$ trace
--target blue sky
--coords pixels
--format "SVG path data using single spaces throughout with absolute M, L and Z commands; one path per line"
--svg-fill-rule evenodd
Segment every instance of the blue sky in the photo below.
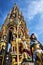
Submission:
M 34 32 L 36 35 L 39 41 L 43 44 L 43 0 L 0 0 L 0 29 L 2 25 L 3 24 L 5 19 L 6 19 L 7 15 L 11 9 L 14 5 L 14 3 L 17 3 L 18 6 L 23 15 L 25 20 L 27 24 L 27 27 L 29 31 L 29 34 L 32 34 Z

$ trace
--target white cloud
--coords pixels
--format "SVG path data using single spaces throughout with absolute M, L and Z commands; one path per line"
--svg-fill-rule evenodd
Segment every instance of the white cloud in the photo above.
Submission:
M 38 32 L 36 33 L 41 34 L 43 34 L 43 0 L 38 0 L 40 1 L 34 1 L 30 2 L 29 7 L 28 5 L 28 9 L 25 15 L 27 15 L 27 19 L 30 20 L 34 19 L 35 15 L 40 14 L 40 17 L 38 23 L 35 28 Z
M 43 0 L 33 0 L 29 2 L 28 0 L 26 2 L 27 2 L 27 8 L 23 8 L 22 10 L 23 10 L 23 14 L 24 14 L 24 16 L 26 16 L 25 18 L 29 19 L 30 20 L 33 19 L 36 14 L 41 13 L 43 12 Z M 27 15 L 27 16 L 26 15 Z
M 28 7 L 28 17 L 29 19 L 33 19 L 36 14 L 41 13 L 43 12 L 43 0 L 39 0 L 41 1 L 36 2 L 38 1 L 32 1 Z
M 33 31 L 38 39 L 40 35 L 43 35 L 43 0 L 37 0 L 39 1 L 34 0 L 30 2 L 31 3 L 27 5 L 27 9 L 22 10 L 25 12 L 23 13 L 26 19 L 30 21 L 31 20 L 34 19 L 35 15 L 40 14 L 40 17 L 38 22 L 37 20 L 38 23 L 35 27 L 36 32 Z M 30 23 L 31 23 L 32 22 L 30 22 Z

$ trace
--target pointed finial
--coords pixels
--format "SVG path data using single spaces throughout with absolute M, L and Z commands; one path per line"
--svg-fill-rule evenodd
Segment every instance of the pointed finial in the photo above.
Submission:
M 15 5 L 17 5 L 16 2 Z
M 17 7 L 17 3 L 16 4 L 15 2 L 14 7 Z

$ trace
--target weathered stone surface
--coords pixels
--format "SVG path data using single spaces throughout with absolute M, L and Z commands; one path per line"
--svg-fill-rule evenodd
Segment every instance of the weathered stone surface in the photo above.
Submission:
M 34 65 L 34 63 L 29 63 L 29 65 Z

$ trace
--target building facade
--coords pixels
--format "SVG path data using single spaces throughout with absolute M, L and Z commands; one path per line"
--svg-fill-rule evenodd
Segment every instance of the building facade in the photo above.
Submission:
M 31 57 L 30 46 L 30 39 L 28 34 L 28 30 L 26 24 L 26 23 L 23 16 L 22 17 L 22 12 L 19 11 L 19 9 L 16 4 L 15 5 L 11 10 L 9 14 L 8 14 L 6 19 L 5 20 L 4 25 L 3 23 L 2 28 L 0 34 L 0 50 L 4 50 L 2 51 L 1 52 L 2 57 L 3 55 L 3 60 L 4 62 L 5 55 L 8 55 L 5 53 L 10 53 L 12 57 L 12 65 L 21 65 L 22 62 L 24 58 L 28 61 L 31 61 Z M 2 61 L 2 65 L 3 65 L 3 63 Z M 1 58 L 1 57 L 0 56 L 0 58 Z

